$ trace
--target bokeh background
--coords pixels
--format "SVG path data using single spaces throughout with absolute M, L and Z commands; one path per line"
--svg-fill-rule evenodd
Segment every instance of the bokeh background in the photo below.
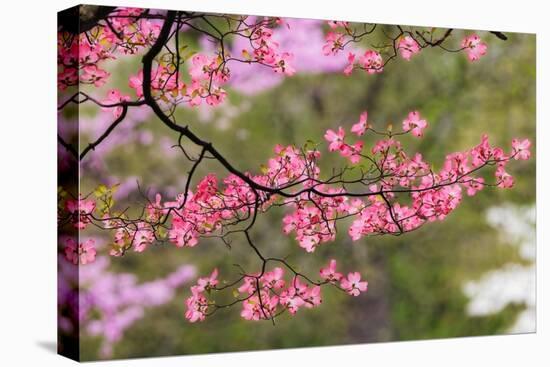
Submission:
M 369 281 L 368 293 L 352 298 L 331 289 L 323 289 L 323 307 L 300 311 L 295 317 L 281 316 L 274 327 L 270 322 L 252 322 L 241 319 L 239 306 L 219 312 L 202 323 L 190 324 L 184 318 L 185 298 L 189 296 L 188 285 L 175 289 L 160 302 L 152 302 L 135 318 L 130 317 L 114 338 L 83 324 L 81 329 L 82 359 L 122 358 L 393 341 L 529 332 L 535 329 L 535 155 L 529 160 L 509 164 L 517 183 L 512 190 L 485 189 L 473 198 L 465 197 L 461 206 L 443 222 L 432 223 L 404 236 L 367 238 L 353 243 L 342 229 L 335 242 L 319 247 L 314 254 L 306 254 L 291 237 L 281 234 L 282 211 L 275 210 L 260 217 L 252 233 L 264 255 L 286 257 L 300 269 L 313 274 L 331 258 L 336 258 L 344 269 L 358 269 Z M 281 80 L 271 72 L 236 66 L 227 102 L 218 108 L 179 108 L 177 120 L 211 142 L 242 170 L 256 171 L 268 160 L 276 143 L 302 146 L 309 138 L 320 143 L 325 130 L 341 125 L 349 129 L 363 110 L 368 110 L 370 123 L 382 130 L 390 123 L 398 126 L 409 111 L 418 109 L 430 124 L 423 139 L 405 137 L 403 141 L 409 152 L 419 151 L 438 167 L 448 153 L 476 146 L 483 132 L 489 134 L 491 144 L 508 146 L 513 137 L 528 137 L 535 144 L 535 35 L 508 33 L 506 42 L 484 31 L 477 32 L 489 46 L 487 55 L 471 64 L 464 54 L 426 48 L 409 62 L 399 59 L 389 64 L 381 74 L 371 75 L 356 71 L 350 78 L 342 75 L 345 59 L 327 60 L 321 53 L 325 22 L 289 20 L 295 34 L 282 35 L 282 48 L 296 49 L 297 75 Z M 151 198 L 159 191 L 166 198 L 182 192 L 190 163 L 173 147 L 178 138 L 145 109 L 131 109 L 125 122 L 83 162 L 81 191 L 91 191 L 100 183 L 122 184 L 115 197 L 120 208 L 144 201 L 137 185 Z M 112 274 L 133 274 L 131 284 L 147 284 L 165 278 L 185 265 L 190 266 L 188 282 L 194 282 L 194 274 L 205 275 L 217 266 L 223 280 L 236 277 L 234 262 L 252 269 L 259 259 L 237 240 L 230 251 L 221 242 L 204 240 L 196 248 L 177 248 L 169 244 L 152 246 L 144 254 L 130 252 L 122 258 L 113 258 L 100 270 Z M 89 90 L 90 95 L 103 95 L 112 87 L 134 96 L 127 79 L 140 69 L 140 57 L 125 57 L 109 63 L 110 81 L 104 88 Z M 80 110 L 83 141 L 94 139 L 112 120 L 112 114 L 83 104 Z M 200 37 L 189 32 L 181 36 L 192 48 L 208 47 Z M 221 167 L 209 161 L 200 167 L 198 177 L 211 172 L 226 175 Z M 323 168 L 345 163 L 335 155 L 324 155 Z M 86 235 L 108 244 L 108 233 L 90 230 Z M 449 41 L 457 46 L 469 31 L 455 30 Z M 354 47 L 360 48 L 376 42 L 372 38 Z M 111 298 L 125 290 L 109 290 Z M 365 138 L 366 146 L 374 141 L 372 137 Z M 317 46 L 319 53 L 309 52 Z

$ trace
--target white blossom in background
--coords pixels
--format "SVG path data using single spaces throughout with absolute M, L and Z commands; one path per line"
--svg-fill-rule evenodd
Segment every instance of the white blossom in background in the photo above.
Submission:
M 509 329 L 509 333 L 521 333 L 534 332 L 536 328 L 536 275 L 535 260 L 536 254 L 535 205 L 527 206 L 517 206 L 509 204 L 503 206 L 493 207 L 488 210 L 486 217 L 488 223 L 500 232 L 501 236 L 500 242 L 509 245 L 518 246 L 520 256 L 531 263 L 531 265 L 525 265 L 510 263 L 499 269 L 486 273 L 480 280 L 467 282 L 462 289 L 470 300 L 466 310 L 469 316 L 484 316 L 501 312 L 508 304 L 522 304 L 526 306 L 525 310 L 520 313 L 513 326 Z

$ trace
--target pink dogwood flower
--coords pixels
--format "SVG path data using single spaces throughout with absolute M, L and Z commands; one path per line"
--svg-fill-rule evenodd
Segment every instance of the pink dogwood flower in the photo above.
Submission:
M 467 53 L 468 59 L 472 62 L 479 60 L 479 58 L 486 54 L 488 47 L 486 43 L 482 42 L 481 38 L 477 34 L 473 34 L 466 37 L 462 40 L 461 46 L 465 51 Z
M 130 76 L 129 81 L 129 86 L 133 89 L 134 89 L 138 98 L 141 98 L 143 95 L 143 70 L 140 70 L 137 75 Z
M 496 177 L 498 181 L 498 185 L 497 186 L 501 188 L 512 188 L 514 185 L 514 178 L 510 174 L 506 172 L 503 166 L 499 166 L 496 170 L 495 173 L 495 177 Z
M 304 301 L 304 306 L 307 308 L 312 308 L 318 306 L 322 303 L 321 291 L 321 287 L 317 285 L 312 288 L 303 296 L 302 297 Z
M 340 272 L 336 272 L 336 261 L 335 259 L 331 259 L 328 266 L 320 270 L 320 274 L 323 279 L 328 281 L 331 282 L 337 282 L 341 280 L 343 276 Z
M 296 72 L 295 68 L 291 65 L 291 61 L 294 57 L 292 53 L 287 52 L 283 52 L 277 60 L 276 59 L 274 70 L 277 73 L 281 73 L 290 76 L 294 75 Z
M 527 160 L 530 158 L 531 154 L 529 148 L 530 150 L 531 142 L 527 139 L 520 140 L 518 139 L 513 139 L 512 142 L 512 154 L 515 160 Z
M 332 21 L 327 21 L 327 23 L 331 29 L 335 29 L 339 27 L 345 28 L 348 26 L 348 22 L 344 21 L 338 21 L 330 20 Z
M 130 96 L 122 95 L 120 91 L 116 89 L 112 89 L 108 91 L 106 100 L 103 101 L 103 104 L 108 105 L 116 105 L 122 103 L 126 101 L 130 101 Z M 115 118 L 119 118 L 123 110 L 123 106 L 115 106 L 111 107 L 104 107 L 103 110 L 111 110 Z
M 418 111 L 413 111 L 408 114 L 408 118 L 403 121 L 403 129 L 406 131 L 411 131 L 412 134 L 417 137 L 421 137 L 423 134 L 423 129 L 426 128 L 427 124 L 426 120 L 420 118 L 420 115 Z
M 71 214 L 71 218 L 73 223 L 76 228 L 81 229 L 86 228 L 87 224 L 91 222 L 90 216 L 95 208 L 96 204 L 93 200 L 85 199 L 79 196 L 79 199 L 76 200 L 72 199 L 67 200 L 65 206 L 66 210 Z
M 261 302 L 259 296 L 254 296 L 248 299 L 243 302 L 243 308 L 241 312 L 241 317 L 247 320 L 252 320 L 256 321 L 262 319 L 268 319 L 274 316 L 276 312 L 276 307 L 279 301 L 278 297 L 276 296 L 269 297 L 266 293 L 261 293 Z
M 376 51 L 372 50 L 368 50 L 359 58 L 359 64 L 362 69 L 366 70 L 368 74 L 382 73 L 383 69 L 383 60 L 381 54 Z
M 322 49 L 323 49 L 323 54 L 326 56 L 332 55 L 336 55 L 339 51 L 343 49 L 343 45 L 345 41 L 344 35 L 336 32 L 328 32 L 325 38 L 326 42 Z
M 351 75 L 355 66 L 355 59 L 356 55 L 354 53 L 350 52 L 349 53 L 347 58 L 348 64 L 344 70 L 344 74 L 347 76 Z
M 483 134 L 481 139 L 481 143 L 472 149 L 471 148 L 470 154 L 472 158 L 472 163 L 474 167 L 480 166 L 486 163 L 489 159 L 493 158 L 494 150 L 490 145 L 488 141 L 488 137 L 487 134 Z
M 358 163 L 361 159 L 361 152 L 363 148 L 364 143 L 361 141 L 359 141 L 352 145 L 346 144 L 342 145 L 340 149 L 340 153 L 343 157 L 347 157 L 350 161 L 350 162 L 354 164 Z
M 208 308 L 208 301 L 206 297 L 200 292 L 192 287 L 192 295 L 186 299 L 186 303 L 187 309 L 185 316 L 188 321 L 192 323 L 199 321 L 203 321 L 205 319 Z
M 368 284 L 366 281 L 361 281 L 361 276 L 359 272 L 349 273 L 346 277 L 341 280 L 340 286 L 349 294 L 353 296 L 358 296 L 362 292 L 366 292 Z
M 99 68 L 94 65 L 90 66 L 83 67 L 83 72 L 80 78 L 81 82 L 88 84 L 92 84 L 97 87 L 103 86 L 106 82 L 110 74 L 104 70 Z
M 367 123 L 367 119 L 368 115 L 367 111 L 363 111 L 360 115 L 359 121 L 351 127 L 351 132 L 354 133 L 359 136 L 362 136 L 365 132 L 368 126 Z
M 212 72 L 212 61 L 210 61 L 206 55 L 200 53 L 193 56 L 191 60 L 191 66 L 189 69 L 189 73 L 193 80 L 204 80 L 209 79 Z
M 471 179 L 467 180 L 466 184 L 465 185 L 467 189 L 467 195 L 470 196 L 474 196 L 476 193 L 484 188 L 484 182 L 485 182 L 484 178 L 480 177 L 479 178 Z
M 415 39 L 408 35 L 407 36 L 401 37 L 398 43 L 397 47 L 401 55 L 405 60 L 409 61 L 413 55 L 419 53 L 421 49 L 418 43 Z
M 218 283 L 217 277 L 218 275 L 218 271 L 216 267 L 208 277 L 199 278 L 197 281 L 197 286 L 196 284 L 195 288 L 198 292 L 202 292 L 206 290 L 215 288 Z
M 65 255 L 66 259 L 75 265 L 79 264 L 85 265 L 94 262 L 96 255 L 95 242 L 93 239 L 89 239 L 83 243 L 78 244 L 71 238 L 67 238 L 65 246 Z
M 267 288 L 276 290 L 284 287 L 285 283 L 283 278 L 284 272 L 283 268 L 277 267 L 272 270 L 274 271 L 267 272 L 263 275 L 262 280 L 262 285 Z
M 333 152 L 334 151 L 340 150 L 340 149 L 344 143 L 345 132 L 343 128 L 339 127 L 337 132 L 333 131 L 332 129 L 328 129 L 324 135 L 325 139 L 329 142 L 329 151 Z

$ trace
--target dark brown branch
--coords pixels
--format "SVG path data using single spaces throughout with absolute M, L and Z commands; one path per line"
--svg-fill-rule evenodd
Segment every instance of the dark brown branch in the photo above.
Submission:
M 508 37 L 504 34 L 502 32 L 494 31 L 490 31 L 490 33 L 491 33 L 497 37 L 498 38 L 504 41 L 508 40 Z
M 103 133 L 97 140 L 89 144 L 80 154 L 79 159 L 82 160 L 90 151 L 95 149 L 95 147 L 101 143 L 104 139 L 108 137 L 111 132 L 123 121 L 127 113 L 128 109 L 127 105 L 123 105 L 121 114 Z
M 78 153 L 72 145 L 68 143 L 58 134 L 57 137 L 59 143 L 70 153 L 76 158 L 78 159 Z

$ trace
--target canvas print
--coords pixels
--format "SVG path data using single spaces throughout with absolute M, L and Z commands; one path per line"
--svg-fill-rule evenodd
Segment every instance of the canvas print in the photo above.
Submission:
M 398 341 L 535 332 L 535 127 L 535 35 L 479 30 L 230 14 L 215 14 L 192 11 L 80 5 L 58 13 L 58 348 L 60 354 L 81 361 Z

